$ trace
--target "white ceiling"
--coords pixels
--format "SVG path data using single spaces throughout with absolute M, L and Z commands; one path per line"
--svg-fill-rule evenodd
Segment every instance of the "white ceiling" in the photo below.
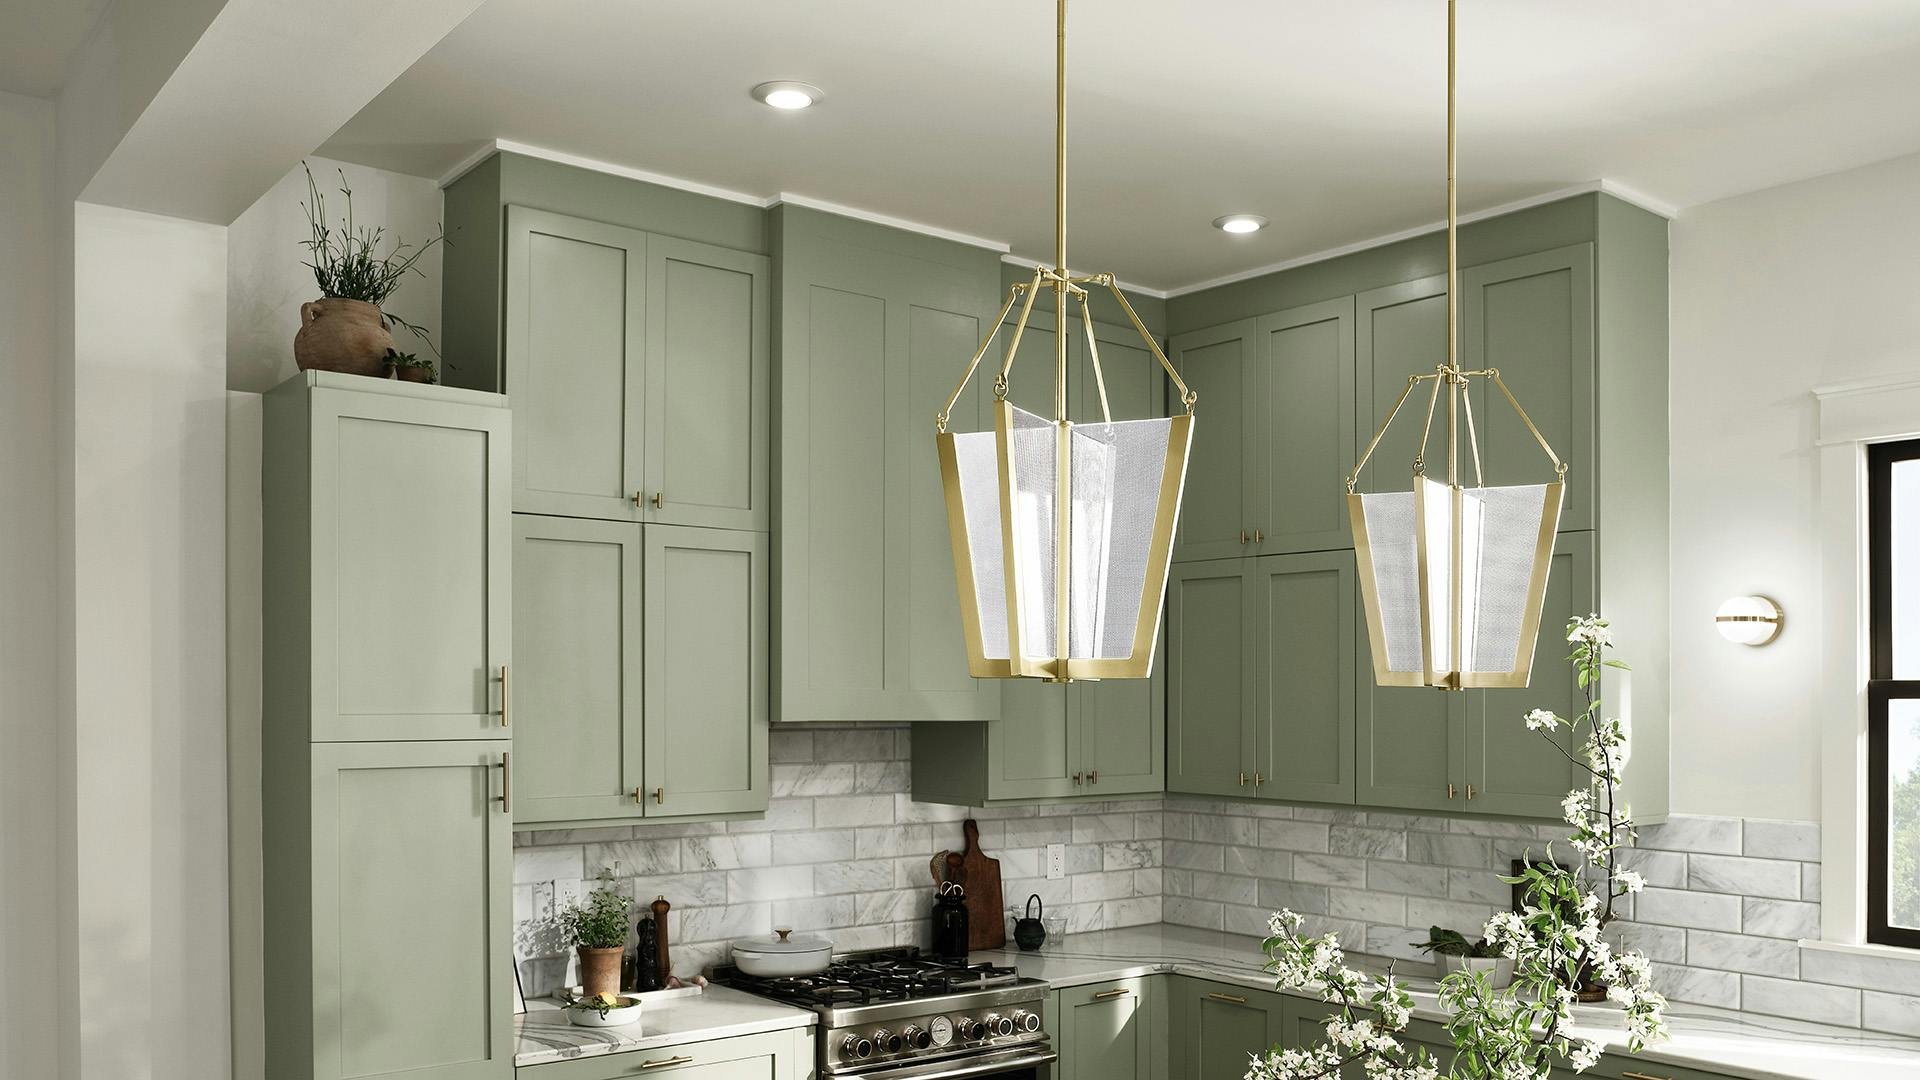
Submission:
M 939 4 L 853 0 L 490 0 L 321 148 L 326 155 L 424 176 L 440 176 L 489 140 L 507 140 L 762 196 L 790 192 L 1009 243 L 1015 254 L 1051 260 L 1053 5 L 1045 0 L 978 0 Z M 1069 38 L 1070 263 L 1167 290 L 1438 221 L 1444 194 L 1444 4 L 1433 0 L 1075 0 Z M 1915 0 L 1465 0 L 1460 6 L 1460 200 L 1463 213 L 1602 179 L 1677 208 L 1920 150 L 1920 3 Z M 817 83 L 827 99 L 806 112 L 780 113 L 753 102 L 748 88 L 771 78 Z M 1209 222 L 1228 211 L 1265 214 L 1273 225 L 1247 238 L 1222 235 Z
M 64 82 L 67 65 L 107 6 L 107 0 L 0 0 L 0 47 L 0 91 L 39 97 L 52 96 Z

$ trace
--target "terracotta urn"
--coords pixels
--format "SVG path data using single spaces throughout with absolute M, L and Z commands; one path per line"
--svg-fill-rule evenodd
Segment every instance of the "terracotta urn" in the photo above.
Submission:
M 601 993 L 618 994 L 620 990 L 621 962 L 624 949 L 620 947 L 597 947 L 577 946 L 578 968 L 583 994 L 588 997 Z
M 354 300 L 329 298 L 304 303 L 301 307 L 301 326 L 294 339 L 294 357 L 300 370 L 324 370 L 379 377 L 386 374 L 386 353 L 395 343 L 382 322 L 380 309 L 376 305 Z

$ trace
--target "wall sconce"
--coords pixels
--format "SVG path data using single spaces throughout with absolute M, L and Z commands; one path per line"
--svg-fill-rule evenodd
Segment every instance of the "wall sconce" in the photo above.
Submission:
M 1762 646 L 1774 641 L 1782 628 L 1784 616 L 1780 606 L 1770 598 L 1758 594 L 1728 599 L 1717 611 L 1715 621 L 1720 634 L 1729 641 L 1750 646 Z

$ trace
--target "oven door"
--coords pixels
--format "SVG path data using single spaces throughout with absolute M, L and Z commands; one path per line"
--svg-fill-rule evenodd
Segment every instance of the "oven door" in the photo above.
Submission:
M 859 1080 L 1052 1080 L 1053 1067 L 1058 1055 L 1045 1044 L 1031 1045 L 984 1054 L 971 1054 L 928 1062 L 905 1062 L 858 1074 Z

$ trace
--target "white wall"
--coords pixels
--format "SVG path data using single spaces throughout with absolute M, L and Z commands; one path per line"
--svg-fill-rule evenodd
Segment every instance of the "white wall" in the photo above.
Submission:
M 1673 809 L 1677 812 L 1799 819 L 1819 818 L 1817 691 L 1821 665 L 1820 572 L 1813 387 L 1871 376 L 1920 370 L 1920 154 L 1687 209 L 1672 225 L 1672 731 Z M 1750 593 L 1770 594 L 1786 609 L 1785 631 L 1773 645 L 1755 650 L 1719 639 L 1711 619 L 1724 598 Z
M 49 1077 L 58 1070 L 54 996 L 48 983 L 55 968 L 56 837 L 47 815 L 56 802 L 54 431 L 55 352 L 52 310 L 53 105 L 48 101 L 0 93 L 0 242 L 0 613 L 0 730 L 6 749 L 0 755 L 0 955 L 0 1063 L 0 1077 Z
M 302 302 L 319 297 L 305 251 L 297 245 L 309 235 L 301 205 L 307 198 L 306 174 L 297 167 L 285 176 L 228 227 L 228 384 L 232 389 L 264 392 L 296 372 L 291 351 Z M 339 190 L 342 169 L 354 194 L 355 217 L 360 224 L 384 226 L 387 231 L 382 253 L 396 239 L 417 247 L 440 230 L 442 195 L 434 181 L 311 156 L 308 162 L 326 200 L 329 217 L 336 222 L 346 207 Z M 410 274 L 384 308 L 428 330 L 437 346 L 441 321 L 441 249 L 437 246 L 416 264 L 423 274 Z M 412 333 L 395 327 L 396 348 L 430 358 L 432 354 Z
M 59 813 L 72 846 L 66 882 L 74 923 L 71 970 L 62 973 L 64 1005 L 78 1012 L 66 1077 L 222 1078 L 229 1074 L 224 564 L 226 229 L 88 204 L 74 205 L 71 515 L 72 605 L 70 772 Z

